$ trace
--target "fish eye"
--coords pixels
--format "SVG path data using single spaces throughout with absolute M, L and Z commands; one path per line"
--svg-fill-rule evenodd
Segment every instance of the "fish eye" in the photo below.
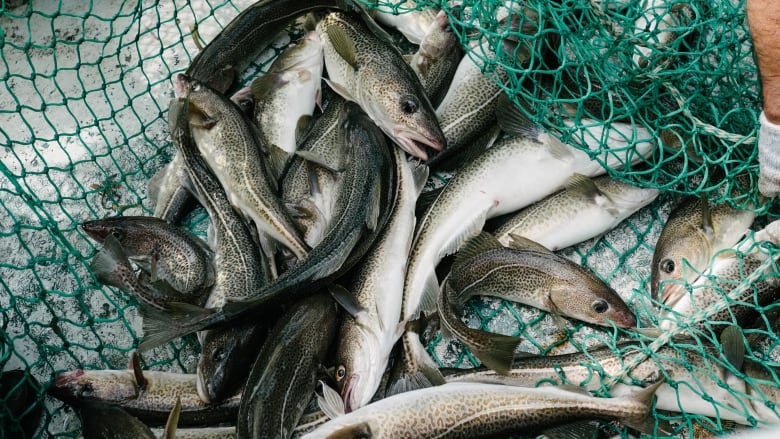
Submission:
M 606 301 L 602 300 L 597 300 L 592 303 L 592 308 L 596 313 L 601 314 L 607 311 L 609 307 Z
M 342 365 L 341 365 L 337 368 L 336 375 L 336 380 L 339 381 L 343 380 L 345 378 L 346 374 L 346 368 Z
M 659 265 L 659 269 L 663 272 L 669 274 L 675 271 L 676 266 L 674 261 L 670 259 L 665 259 L 661 261 Z
M 124 236 L 123 232 L 120 229 L 116 228 L 112 228 L 110 233 L 118 240 L 121 240 Z
M 195 81 L 192 83 L 191 90 L 195 92 L 200 91 L 201 85 L 199 82 Z
M 412 114 L 418 111 L 419 106 L 418 102 L 415 98 L 407 96 L 407 97 L 402 98 L 401 105 L 402 111 L 407 114 Z
M 220 362 L 224 360 L 226 356 L 225 352 L 224 350 L 220 348 L 221 349 L 217 349 L 211 354 L 212 361 L 216 362 Z

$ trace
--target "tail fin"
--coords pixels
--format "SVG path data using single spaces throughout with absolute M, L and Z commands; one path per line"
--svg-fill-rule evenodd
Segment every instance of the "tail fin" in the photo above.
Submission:
M 140 308 L 143 321 L 144 338 L 137 348 L 140 352 L 159 346 L 176 338 L 190 334 L 206 328 L 219 322 L 220 314 L 212 310 L 184 303 L 167 303 L 167 311 L 161 310 L 142 302 Z
M 407 330 L 402 337 L 402 347 L 401 358 L 398 363 L 392 374 L 391 381 L 386 393 L 386 397 L 397 394 L 428 387 L 439 385 L 445 382 L 444 378 L 433 359 L 430 357 L 422 344 L 417 333 Z
M 641 404 L 646 408 L 645 412 L 640 415 L 620 419 L 620 422 L 627 426 L 640 432 L 654 437 L 659 436 L 669 436 L 674 435 L 674 430 L 669 423 L 663 422 L 659 420 L 657 425 L 654 420 L 651 411 L 654 395 L 659 387 L 665 384 L 665 380 L 661 380 L 656 383 L 649 386 L 631 395 L 622 397 Z

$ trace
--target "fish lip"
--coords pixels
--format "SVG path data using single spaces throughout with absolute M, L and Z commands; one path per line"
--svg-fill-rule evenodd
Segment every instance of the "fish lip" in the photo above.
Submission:
M 351 401 L 356 387 L 356 383 L 361 379 L 359 374 L 354 373 L 349 375 L 342 389 L 341 393 L 342 399 L 344 403 L 344 407 L 345 413 L 350 413 L 353 409 Z
M 174 92 L 176 97 L 183 97 L 186 95 L 191 79 L 190 77 L 183 73 L 179 73 L 179 74 L 175 76 L 173 82 Z
M 687 291 L 683 285 L 675 283 L 665 283 L 662 288 L 661 293 L 661 300 L 664 305 L 670 308 L 674 308 L 677 304 L 683 297 Z
M 445 146 L 445 141 L 438 139 L 432 139 L 422 134 L 412 130 L 404 126 L 396 126 L 393 130 L 393 138 L 398 145 L 408 153 L 417 158 L 424 160 L 428 160 L 428 155 L 425 150 L 426 146 L 438 151 L 442 151 Z
M 76 381 L 85 374 L 84 369 L 78 369 L 76 370 L 62 373 L 58 374 L 53 383 L 52 384 L 53 387 L 63 387 L 67 385 Z
M 209 397 L 209 393 L 207 390 L 207 385 L 204 380 L 205 380 L 202 374 L 197 374 L 196 387 L 199 398 L 206 404 L 210 404 L 211 400 Z
M 96 241 L 102 243 L 110 231 L 109 227 L 102 226 L 100 220 L 96 220 L 94 221 L 89 221 L 82 223 L 81 227 L 84 232 L 91 238 Z

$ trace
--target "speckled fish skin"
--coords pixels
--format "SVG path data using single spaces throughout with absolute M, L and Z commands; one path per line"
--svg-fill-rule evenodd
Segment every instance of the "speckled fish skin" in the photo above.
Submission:
M 528 207 L 515 214 L 503 225 L 495 231 L 496 238 L 505 246 L 512 246 L 512 234 L 522 236 L 538 243 L 554 251 L 574 245 L 600 235 L 610 230 L 634 213 L 656 199 L 660 192 L 656 189 L 637 187 L 606 176 L 591 180 L 598 192 L 567 188 Z
M 463 242 L 480 231 L 487 219 L 518 210 L 563 188 L 567 179 L 575 172 L 588 176 L 598 176 L 606 171 L 585 153 L 563 144 L 546 134 L 541 134 L 535 139 L 518 136 L 509 137 L 499 142 L 465 167 L 451 179 L 418 223 L 405 284 L 404 319 L 416 317 L 421 310 L 433 310 L 440 290 L 433 271 L 441 258 L 458 250 Z M 620 159 L 614 156 L 608 163 L 615 167 Z M 644 154 L 651 148 L 650 144 L 641 145 Z
M 89 401 L 82 404 L 80 411 L 83 439 L 157 439 L 149 427 L 120 407 L 110 405 L 95 401 Z
M 175 434 L 175 439 L 236 439 L 235 427 L 232 426 L 228 427 L 214 427 L 192 428 L 177 428 Z M 151 429 L 157 438 L 161 438 L 164 430 L 158 429 Z
M 436 15 L 436 10 L 421 8 L 417 2 L 412 0 L 405 0 L 397 4 L 399 14 L 394 14 L 391 8 L 380 8 L 371 10 L 372 15 L 376 21 L 388 27 L 393 28 L 402 33 L 407 40 L 413 44 L 420 45 L 428 32 Z M 380 2 L 372 2 L 376 4 Z
M 718 254 L 701 277 L 691 283 L 690 291 L 682 286 L 683 293 L 672 303 L 666 304 L 672 308 L 664 308 L 660 313 L 658 327 L 664 330 L 672 330 L 678 328 L 678 320 L 709 309 L 713 306 L 724 301 L 724 296 L 729 295 L 743 279 L 758 268 L 764 261 L 755 254 L 745 254 L 740 258 L 736 252 L 727 250 Z M 780 277 L 770 272 L 750 288 L 746 288 L 744 293 L 734 299 L 729 307 L 709 316 L 705 322 L 698 323 L 692 328 L 698 330 L 711 331 L 718 335 L 726 326 L 711 323 L 736 321 L 739 325 L 749 325 L 747 318 L 757 312 L 760 307 L 768 305 L 780 298 Z
M 653 297 L 664 302 L 672 302 L 684 292 L 679 285 L 668 283 L 661 288 L 661 281 L 674 280 L 692 282 L 705 270 L 713 256 L 719 251 L 734 246 L 746 232 L 755 219 L 755 212 L 736 209 L 725 203 L 709 207 L 712 229 L 711 235 L 704 228 L 704 220 L 702 210 L 702 199 L 690 196 L 685 198 L 671 213 L 656 243 L 651 266 L 651 292 Z M 682 262 L 684 258 L 687 262 L 687 266 Z
M 617 398 L 600 398 L 556 387 L 529 388 L 477 383 L 448 383 L 443 385 L 404 393 L 387 398 L 330 421 L 311 433 L 302 437 L 310 439 L 332 437 L 409 438 L 466 438 L 542 430 L 547 427 L 580 420 L 605 419 L 620 419 L 626 422 L 640 422 L 649 416 L 650 406 L 649 401 L 632 396 Z M 359 431 L 365 434 L 361 436 L 348 435 Z
M 255 132 L 236 104 L 205 85 L 180 73 L 177 77 L 175 89 L 179 97 L 187 96 L 189 100 L 190 129 L 203 158 L 219 181 L 227 194 L 232 205 L 253 221 L 261 235 L 268 237 L 288 248 L 301 260 L 308 252 L 308 248 L 298 235 L 297 231 L 277 195 L 267 170 L 267 164 L 262 159 Z
M 395 162 L 399 183 L 398 194 L 393 212 L 386 225 L 370 252 L 366 255 L 347 288 L 351 292 L 354 303 L 364 310 L 354 317 L 346 316 L 340 330 L 336 359 L 337 371 L 335 377 L 340 388 L 346 411 L 357 409 L 368 403 L 376 392 L 388 363 L 391 351 L 400 335 L 399 327 L 403 288 L 403 277 L 399 274 L 405 272 L 415 224 L 415 204 L 428 175 L 427 166 L 408 161 L 404 153 L 395 147 Z M 340 376 L 338 371 L 343 371 L 344 375 Z
M 47 392 L 51 395 L 71 405 L 78 406 L 81 401 L 95 400 L 120 406 L 149 425 L 164 425 L 176 401 L 177 396 L 181 398 L 181 413 L 179 423 L 183 426 L 202 426 L 234 421 L 237 414 L 241 395 L 236 395 L 221 403 L 208 405 L 199 398 L 197 391 L 197 378 L 195 374 L 188 374 L 152 371 L 144 371 L 144 377 L 147 381 L 146 389 L 142 389 L 135 381 L 134 371 L 129 370 L 76 370 L 58 374 Z
M 244 221 L 232 207 L 224 190 L 202 159 L 186 124 L 176 119 L 188 117 L 186 99 L 176 98 L 170 103 L 171 134 L 189 178 L 189 183 L 211 219 L 210 236 L 215 252 L 214 265 L 216 272 L 216 279 L 205 304 L 206 308 L 219 308 L 229 299 L 250 297 L 262 289 L 269 279 L 268 263 L 263 257 Z M 242 372 L 249 368 L 253 358 L 258 351 L 267 327 L 261 320 L 238 326 L 213 329 L 200 335 L 202 350 L 197 369 L 198 379 L 198 393 L 204 402 L 218 402 L 236 393 L 241 383 Z
M 410 60 L 410 65 L 418 76 L 423 87 L 433 106 L 438 106 L 444 97 L 464 54 L 458 38 L 450 26 L 446 12 L 440 11 L 436 16 L 427 33 L 420 43 L 420 47 Z
M 375 123 L 397 144 L 408 153 L 423 160 L 428 158 L 425 146 L 441 151 L 445 145 L 445 139 L 433 108 L 415 74 L 395 47 L 375 36 L 359 19 L 347 14 L 335 12 L 327 15 L 316 26 L 323 42 L 326 67 L 331 84 L 337 84 L 341 90 L 336 91 L 357 102 Z M 339 28 L 353 46 L 354 66 L 337 52 L 328 34 L 335 31 L 330 28 Z
M 203 241 L 181 228 L 168 223 L 158 218 L 143 216 L 123 216 L 84 222 L 81 227 L 89 236 L 98 242 L 103 243 L 108 235 L 112 235 L 118 240 L 128 257 L 149 273 L 152 266 L 156 265 L 157 278 L 166 282 L 175 290 L 182 293 L 190 293 L 214 284 L 215 274 L 211 253 L 208 247 Z
M 297 123 L 301 117 L 312 115 L 321 93 L 321 81 L 323 66 L 322 42 L 316 32 L 310 31 L 296 44 L 287 48 L 273 63 L 266 74 L 253 82 L 252 87 L 256 99 L 255 116 L 260 132 L 261 144 L 279 148 L 289 155 L 294 153 L 297 148 L 295 135 Z M 287 161 L 279 163 L 280 169 L 274 169 L 275 175 L 280 175 Z
M 179 223 L 189 211 L 188 207 L 191 206 L 194 200 L 192 196 L 181 184 L 181 177 L 186 175 L 180 158 L 176 154 L 171 161 L 154 175 L 150 181 L 148 187 L 149 198 L 154 204 L 154 216 L 172 224 Z
M 502 247 L 490 234 L 483 233 L 471 240 L 459 255 L 449 279 L 449 284 L 454 291 L 453 302 L 461 304 L 475 295 L 488 295 L 524 304 L 596 325 L 609 326 L 611 322 L 623 329 L 636 326 L 636 317 L 615 290 L 595 276 L 592 272 L 569 260 L 548 251 L 541 251 L 529 248 L 515 249 Z
M 230 91 L 237 81 L 238 77 L 263 50 L 267 49 L 278 35 L 294 19 L 309 12 L 329 8 L 352 9 L 351 2 L 344 0 L 261 0 L 248 7 L 235 18 L 205 47 L 197 53 L 187 70 L 187 75 L 212 86 L 222 93 Z M 227 79 L 220 78 L 227 66 L 231 71 Z
M 286 205 L 303 212 L 291 216 L 301 231 L 304 241 L 312 248 L 316 247 L 331 229 L 336 212 L 336 204 L 343 182 L 342 173 L 326 169 L 321 166 L 308 164 L 304 158 L 294 157 L 282 181 L 282 198 Z M 322 115 L 317 119 L 299 150 L 313 153 L 329 162 L 334 169 L 340 169 L 345 163 L 348 152 L 344 139 L 344 134 L 341 116 L 346 100 L 336 95 L 332 95 L 325 104 Z M 312 183 L 313 178 L 316 182 L 316 188 Z
M 764 397 L 752 398 L 752 394 L 778 395 L 778 387 L 768 370 L 749 361 L 745 361 L 744 372 L 750 379 L 751 384 L 731 373 L 726 372 L 719 347 L 708 344 L 680 344 L 674 347 L 662 346 L 656 354 L 638 364 L 628 375 L 638 382 L 652 382 L 662 375 L 666 377 L 666 382 L 656 390 L 656 409 L 708 416 L 750 425 L 749 417 L 765 422 L 780 423 L 780 415 L 763 405 Z M 574 384 L 590 390 L 601 389 L 603 379 L 617 375 L 636 356 L 641 354 L 641 344 L 628 342 L 615 346 L 623 353 L 617 356 L 611 347 L 592 348 L 584 352 L 543 357 L 518 357 L 513 361 L 512 368 L 506 376 L 485 368 L 469 369 L 443 368 L 442 372 L 448 382 L 480 382 L 519 386 Z M 633 385 L 617 384 L 610 393 L 614 396 L 631 393 Z
M 321 366 L 326 360 L 328 350 L 338 329 L 339 320 L 335 301 L 327 294 L 322 293 L 296 303 L 282 316 L 273 329 L 251 369 L 243 395 L 237 423 L 237 436 L 243 438 L 289 438 L 313 394 Z

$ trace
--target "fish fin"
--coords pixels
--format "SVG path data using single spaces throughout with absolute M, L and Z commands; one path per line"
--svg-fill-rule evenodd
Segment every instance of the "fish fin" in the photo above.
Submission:
M 706 193 L 701 193 L 701 204 L 702 230 L 711 241 L 715 234 L 714 230 L 708 198 Z
M 663 332 L 660 328 L 654 327 L 649 327 L 647 328 L 632 328 L 632 332 L 633 331 L 649 338 L 657 338 L 663 334 Z
M 244 87 L 235 93 L 230 99 L 233 102 L 239 107 L 241 111 L 246 117 L 253 118 L 255 109 L 255 99 L 251 87 Z
M 741 371 L 743 365 L 746 349 L 744 340 L 741 332 L 738 327 L 734 325 L 730 325 L 721 332 L 720 337 L 720 341 L 724 357 L 736 370 Z
M 640 403 L 647 407 L 647 412 L 639 416 L 627 418 L 620 418 L 619 421 L 623 424 L 633 429 L 645 434 L 656 437 L 657 433 L 654 431 L 655 423 L 654 419 L 651 415 L 650 410 L 654 396 L 658 388 L 665 383 L 664 379 L 659 381 L 630 395 L 625 396 L 620 398 L 627 398 Z M 665 436 L 670 436 L 674 434 L 673 428 L 668 424 L 658 421 L 658 432 Z
M 572 148 L 565 144 L 559 140 L 549 136 L 549 140 L 546 145 L 551 156 L 559 161 L 568 162 L 572 161 L 574 157 Z
M 295 133 L 295 141 L 296 145 L 301 145 L 308 136 L 313 126 L 314 122 L 314 117 L 311 115 L 302 115 L 298 120 L 296 124 Z
M 337 164 L 329 163 L 327 158 L 315 152 L 311 151 L 296 151 L 295 155 L 306 161 L 308 163 L 314 164 L 321 167 L 326 170 L 335 174 L 337 174 L 345 171 L 345 168 L 341 167 Z
M 511 369 L 511 365 L 514 358 L 515 351 L 523 339 L 520 337 L 509 336 L 501 334 L 492 334 L 482 331 L 478 331 L 484 333 L 480 335 L 488 339 L 487 346 L 484 347 L 471 342 L 470 340 L 461 339 L 477 358 L 487 367 L 493 370 L 500 375 L 507 375 Z M 466 332 L 477 331 L 471 328 Z
M 166 303 L 167 310 L 162 310 L 141 301 L 140 308 L 143 321 L 144 338 L 137 348 L 141 352 L 159 346 L 176 338 L 204 329 L 212 323 L 211 317 L 217 315 L 213 309 L 207 309 L 186 303 L 174 302 Z
M 421 193 L 418 197 L 415 208 L 415 215 L 420 219 L 429 208 L 436 200 L 446 186 L 441 186 L 441 187 L 428 191 Z
M 353 97 L 351 93 L 347 88 L 340 84 L 332 81 L 326 78 L 322 78 L 330 88 L 339 95 L 346 100 L 353 102 L 357 102 L 357 100 Z
M 586 388 L 582 387 L 572 384 L 564 384 L 559 386 L 558 386 L 561 390 L 565 390 L 565 391 L 581 395 L 592 397 L 593 395 Z
M 493 235 L 487 232 L 481 232 L 466 241 L 463 246 L 458 252 L 453 262 L 451 270 L 452 273 L 458 273 L 462 271 L 463 267 L 476 257 L 487 251 L 505 248 Z M 463 296 L 459 293 L 453 296 L 454 302 L 459 304 L 464 302 L 469 298 Z
M 439 258 L 442 258 L 453 253 L 458 252 L 465 242 L 477 235 L 481 232 L 487 218 L 488 209 L 485 209 L 477 215 L 471 222 L 464 227 L 462 232 L 453 239 L 438 255 Z
M 496 113 L 497 121 L 500 128 L 507 133 L 535 139 L 539 139 L 545 131 L 539 125 L 535 124 L 522 112 L 520 108 L 511 101 L 504 92 L 498 98 Z
M 413 61 L 414 55 L 412 54 L 403 54 L 402 57 L 406 64 L 410 64 L 411 66 L 412 59 Z M 423 74 L 423 76 L 427 76 L 428 75 Z
M 260 76 L 253 80 L 250 86 L 253 95 L 256 101 L 264 100 L 281 86 L 282 86 L 290 81 L 285 77 L 283 73 L 267 73 L 267 74 Z
M 378 184 L 374 184 L 371 188 L 370 206 L 367 212 L 366 221 L 365 223 L 368 230 L 373 232 L 377 228 L 379 221 L 379 217 L 382 211 L 382 205 L 381 189 Z
M 305 219 L 312 219 L 319 215 L 320 215 L 319 210 L 315 204 L 309 199 L 304 199 L 296 203 L 286 203 L 285 206 L 288 212 L 292 218 Z
M 181 397 L 177 395 L 175 404 L 170 413 L 161 439 L 174 439 L 176 436 L 176 432 L 179 419 L 181 412 Z
M 140 362 L 140 355 L 137 350 L 136 350 L 131 353 L 130 365 L 133 372 L 134 377 L 136 384 L 141 390 L 145 390 L 148 384 L 148 380 L 145 378 Z
M 319 381 L 322 391 L 322 396 L 317 392 L 317 403 L 319 407 L 330 419 L 334 419 L 345 414 L 345 408 L 343 400 L 338 392 L 333 389 L 324 382 L 323 381 Z
M 265 149 L 268 160 L 267 166 L 269 167 L 274 178 L 267 179 L 273 191 L 278 193 L 278 178 L 284 170 L 290 156 L 287 152 L 275 144 L 268 144 Z
M 159 279 L 152 282 L 150 278 L 149 284 L 152 288 L 158 292 L 162 297 L 175 299 L 177 297 L 181 297 L 181 293 L 172 286 L 167 280 L 163 279 Z
M 240 74 L 234 66 L 228 65 L 215 72 L 207 81 L 207 85 L 212 88 L 222 93 L 232 89 L 234 84 L 237 84 Z
M 555 324 L 559 330 L 564 331 L 568 324 L 567 320 L 564 318 L 558 308 L 552 300 L 548 300 L 548 306 L 550 311 L 549 312 Z
M 132 270 L 129 260 L 124 250 L 119 242 L 114 236 L 109 234 L 104 241 L 103 246 L 96 254 L 91 263 L 90 267 L 95 276 L 102 284 L 124 289 L 125 287 L 120 278 L 115 275 L 115 271 L 118 266 L 122 266 L 129 270 Z
M 422 163 L 418 163 L 413 167 L 412 171 L 412 175 L 415 193 L 419 196 L 427 181 L 429 174 L 429 168 L 426 164 Z
M 568 191 L 580 194 L 590 199 L 595 199 L 600 196 L 608 197 L 595 185 L 593 180 L 587 176 L 577 173 L 573 173 L 566 181 L 564 187 Z
M 189 108 L 189 125 L 199 127 L 204 129 L 209 130 L 215 126 L 218 121 L 204 112 L 199 108 L 194 105 L 190 101 Z
M 159 197 L 162 187 L 162 182 L 165 181 L 166 176 L 170 163 L 164 166 L 157 171 L 150 179 L 147 185 L 147 193 L 148 197 L 152 204 L 156 206 L 158 202 Z
M 409 358 L 399 363 L 403 366 L 392 383 L 387 388 L 385 397 L 386 397 L 410 391 L 444 384 L 445 380 L 438 367 L 426 350 L 419 338 L 418 334 L 410 331 L 402 336 L 406 340 L 402 345 L 404 350 L 401 355 Z M 413 365 L 417 367 L 409 367 Z
M 551 250 L 535 241 L 515 233 L 510 233 L 508 238 L 510 238 L 508 247 L 515 249 L 522 250 L 522 249 L 540 251 L 538 252 L 552 253 Z
M 577 421 L 579 422 L 570 423 L 550 428 L 543 431 L 544 436 L 549 439 L 584 439 L 596 437 L 599 430 L 599 421 Z
M 365 309 L 355 302 L 353 294 L 348 290 L 342 286 L 337 284 L 329 284 L 327 287 L 331 295 L 338 304 L 348 313 L 357 320 L 361 314 L 365 314 L 367 312 Z
M 354 69 L 358 70 L 358 65 L 356 57 L 356 52 L 354 43 L 345 32 L 344 29 L 338 26 L 330 26 L 326 28 L 326 33 L 330 41 L 332 46 L 338 55 Z
M 435 271 L 431 271 L 426 278 L 423 292 L 418 310 L 414 313 L 413 318 L 418 316 L 421 311 L 426 313 L 435 311 L 437 299 L 440 293 L 440 289 L 437 277 Z

